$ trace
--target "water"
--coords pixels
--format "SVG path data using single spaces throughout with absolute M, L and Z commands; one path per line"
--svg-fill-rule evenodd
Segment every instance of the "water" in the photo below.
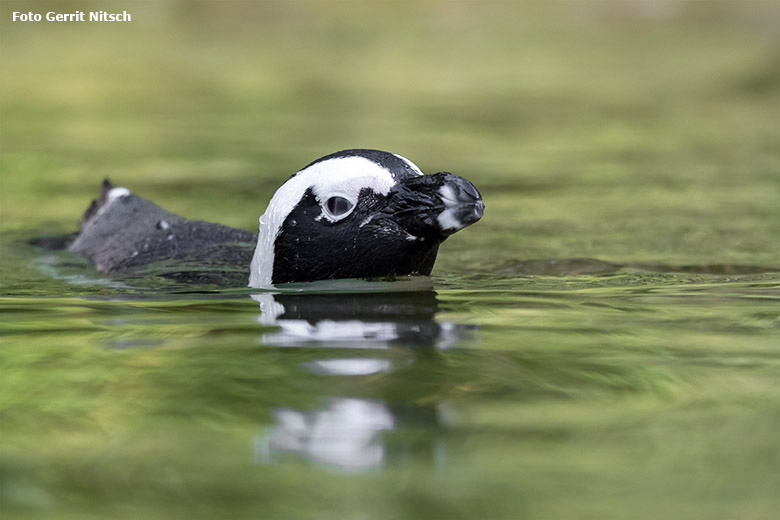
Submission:
M 471 518 L 488 511 L 497 518 L 605 515 L 649 517 L 686 511 L 726 519 L 736 514 L 769 518 L 776 507 L 780 477 L 777 436 L 780 420 L 777 273 L 732 275 L 626 272 L 597 276 L 457 276 L 412 282 L 396 292 L 393 284 L 340 283 L 276 294 L 186 286 L 164 293 L 136 287 L 133 279 L 88 285 L 89 279 L 105 280 L 62 254 L 47 274 L 83 270 L 74 292 L 90 286 L 95 295 L 20 296 L 0 298 L 3 319 L 3 503 L 7 512 L 34 517 L 200 517 L 252 515 L 305 518 Z
M 384 2 L 360 3 L 237 3 L 219 12 L 201 3 L 127 2 L 135 21 L 123 25 L 2 24 L 0 148 L 0 509 L 4 517 L 39 519 L 139 518 L 420 519 L 614 518 L 773 519 L 780 505 L 780 114 L 776 2 L 618 2 L 483 3 Z M 445 169 L 473 181 L 486 199 L 485 219 L 444 242 L 431 280 L 369 285 L 348 282 L 288 288 L 281 294 L 99 273 L 77 256 L 42 251 L 26 243 L 32 236 L 73 231 L 104 176 L 182 215 L 253 229 L 271 194 L 292 172 L 323 154 L 350 147 L 375 147 L 403 154 L 431 173 Z

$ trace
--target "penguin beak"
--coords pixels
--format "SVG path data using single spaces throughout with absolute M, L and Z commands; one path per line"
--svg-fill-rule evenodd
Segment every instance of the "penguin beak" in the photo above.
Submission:
M 458 231 L 480 220 L 484 213 L 484 203 L 479 192 L 473 184 L 465 179 L 447 172 L 440 172 L 432 175 L 425 175 L 406 179 L 400 182 L 390 193 L 390 207 L 398 224 L 411 234 L 420 237 L 437 237 L 441 240 Z
M 451 234 L 479 221 L 484 214 L 484 203 L 480 194 L 474 185 L 467 180 L 449 173 L 444 172 L 436 175 L 443 175 L 443 182 L 438 191 L 438 197 L 441 202 L 439 208 L 443 207 L 437 218 L 440 227 L 446 234 Z

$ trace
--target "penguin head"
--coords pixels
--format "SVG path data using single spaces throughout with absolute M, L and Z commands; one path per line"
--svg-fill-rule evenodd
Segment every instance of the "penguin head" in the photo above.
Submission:
M 318 159 L 295 174 L 276 191 L 260 221 L 257 247 L 251 265 L 249 286 L 259 288 L 283 283 L 345 278 L 379 278 L 404 275 L 430 275 L 440 243 L 453 233 L 478 221 L 483 216 L 484 204 L 478 190 L 467 180 L 447 172 L 425 175 L 409 160 L 396 154 L 375 150 L 355 149 L 337 152 Z

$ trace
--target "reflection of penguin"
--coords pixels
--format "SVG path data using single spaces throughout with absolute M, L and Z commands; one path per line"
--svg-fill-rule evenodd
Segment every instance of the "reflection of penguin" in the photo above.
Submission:
M 252 287 L 267 287 L 273 284 L 344 278 L 373 278 L 415 274 L 430 275 L 440 243 L 453 233 L 477 221 L 482 217 L 484 206 L 480 194 L 468 180 L 445 172 L 424 176 L 417 166 L 401 156 L 375 150 L 347 150 L 329 155 L 313 162 L 294 175 L 278 189 L 261 218 L 258 235 L 213 223 L 189 220 L 169 212 L 121 187 L 114 187 L 106 181 L 101 197 L 87 210 L 81 230 L 68 249 L 91 259 L 99 270 L 109 272 L 131 272 L 152 263 L 167 262 L 162 274 L 178 279 L 210 281 L 208 272 L 237 274 Z M 190 263 L 191 269 L 176 269 L 183 262 Z
M 446 322 L 439 322 L 434 319 L 440 308 L 435 291 L 329 294 L 312 294 L 288 293 L 280 294 L 264 293 L 253 295 L 253 299 L 260 303 L 261 311 L 258 321 L 263 324 L 279 326 L 279 331 L 263 334 L 263 342 L 268 345 L 285 346 L 314 346 L 357 348 L 387 348 L 393 345 L 445 349 L 455 344 L 464 333 L 474 328 Z
M 262 343 L 269 346 L 309 347 L 301 364 L 316 377 L 376 377 L 368 389 L 364 387 L 360 395 L 327 397 L 318 409 L 277 408 L 273 413 L 273 427 L 255 438 L 254 453 L 256 463 L 279 463 L 285 460 L 284 454 L 297 454 L 317 464 L 352 472 L 370 470 L 390 465 L 426 461 L 436 470 L 444 468 L 447 458 L 447 427 L 450 416 L 446 403 L 431 404 L 429 397 L 433 387 L 443 384 L 440 376 L 430 373 L 430 362 L 439 357 L 436 351 L 456 346 L 464 336 L 471 336 L 476 327 L 438 321 L 439 303 L 435 292 L 429 289 L 404 292 L 317 294 L 295 293 L 276 294 L 267 292 L 253 295 L 262 310 L 257 322 L 278 329 L 262 335 Z M 411 351 L 391 353 L 383 350 L 393 348 L 413 347 Z M 351 288 L 356 289 L 362 287 L 356 281 Z M 335 354 L 331 348 L 343 349 Z
M 317 463 L 350 471 L 360 471 L 383 466 L 385 457 L 385 447 L 380 435 L 383 431 L 392 430 L 395 426 L 394 415 L 382 401 L 350 398 L 334 398 L 328 400 L 322 410 L 304 411 L 284 408 L 274 411 L 275 425 L 267 436 L 256 439 L 255 460 L 259 463 L 275 462 L 279 453 L 297 453 Z
M 391 465 L 402 465 L 412 460 L 418 465 L 422 462 L 429 462 L 435 470 L 446 470 L 447 455 L 446 414 L 434 406 L 407 407 L 397 410 L 389 406 L 382 400 L 356 398 L 328 398 L 321 409 L 306 411 L 287 408 L 281 408 L 274 411 L 274 425 L 267 434 L 256 436 L 254 444 L 254 461 L 259 464 L 279 463 L 284 460 L 283 454 L 297 454 L 315 463 L 345 471 L 357 472 L 375 469 Z

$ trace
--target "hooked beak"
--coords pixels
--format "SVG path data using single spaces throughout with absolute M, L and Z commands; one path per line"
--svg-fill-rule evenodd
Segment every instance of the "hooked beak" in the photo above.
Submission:
M 439 213 L 437 220 L 443 232 L 451 234 L 479 221 L 484 214 L 484 203 L 479 192 L 473 184 L 466 179 L 444 172 L 444 182 L 438 191 L 439 198 L 442 202 L 444 209 Z
M 441 172 L 431 175 L 426 175 L 405 179 L 391 191 L 390 208 L 396 220 L 407 232 L 419 237 L 437 237 L 441 240 L 481 219 L 484 213 L 484 203 L 479 192 L 473 184 L 465 179 L 447 172 Z

